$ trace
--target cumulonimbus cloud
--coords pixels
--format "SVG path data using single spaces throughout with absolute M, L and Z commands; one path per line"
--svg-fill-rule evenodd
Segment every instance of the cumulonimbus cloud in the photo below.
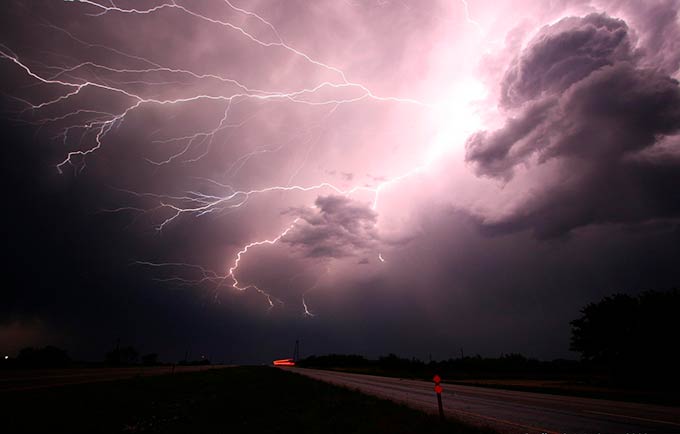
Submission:
M 505 125 L 496 131 L 480 131 L 472 135 L 466 143 L 466 160 L 474 165 L 477 174 L 512 182 L 518 167 L 531 171 L 549 162 L 555 165 L 551 178 L 531 185 L 532 190 L 513 211 L 485 226 L 492 231 L 507 231 L 531 229 L 540 237 L 560 236 L 578 227 L 602 223 L 627 223 L 680 216 L 680 202 L 676 194 L 667 187 L 680 181 L 680 156 L 674 138 L 680 131 L 680 86 L 664 67 L 650 67 L 650 54 L 659 59 L 658 54 L 639 42 L 635 32 L 622 20 L 602 14 L 591 14 L 584 17 L 569 17 L 542 29 L 510 64 L 501 83 L 500 106 L 508 113 Z M 663 144 L 666 160 L 642 157 Z

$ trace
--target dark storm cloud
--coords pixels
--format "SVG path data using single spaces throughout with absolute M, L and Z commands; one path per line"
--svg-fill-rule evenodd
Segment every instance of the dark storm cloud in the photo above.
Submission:
M 378 94 L 438 100 L 444 88 L 467 76 L 437 65 L 440 60 L 466 58 L 468 66 L 507 29 L 516 28 L 494 64 L 493 85 L 505 94 L 506 127 L 476 134 L 468 145 L 468 158 L 482 175 L 503 181 L 514 200 L 519 181 L 522 206 L 484 224 L 485 231 L 514 233 L 490 238 L 466 212 L 451 212 L 449 197 L 439 197 L 439 174 L 407 177 L 385 189 L 378 203 L 379 216 L 366 204 L 319 191 L 253 194 L 246 203 L 199 215 L 186 212 L 157 232 L 155 228 L 173 212 L 158 205 L 170 197 L 223 197 L 234 190 L 339 182 L 342 188 L 375 187 L 411 168 L 429 147 L 431 110 L 418 106 L 365 101 L 335 106 L 284 103 L 205 101 L 176 105 L 139 107 L 113 128 L 96 151 L 59 176 L 53 168 L 69 150 L 92 148 L 96 131 L 75 128 L 64 138 L 61 124 L 36 128 L 0 122 L 6 146 L 2 148 L 3 186 L 12 199 L 6 223 L 3 300 L 0 304 L 0 348 L 9 333 L 18 350 L 31 335 L 67 347 L 74 356 L 100 359 L 118 340 L 171 362 L 206 350 L 216 361 L 258 363 L 288 355 L 299 338 L 303 355 L 337 352 L 443 358 L 479 352 L 487 356 L 519 351 L 537 357 L 568 357 L 568 325 L 584 304 L 614 292 L 669 288 L 680 282 L 680 231 L 677 187 L 680 183 L 680 135 L 668 136 L 675 129 L 678 59 L 677 2 L 594 0 L 480 2 L 469 12 L 486 27 L 485 11 L 512 9 L 483 41 L 455 2 L 418 4 L 418 17 L 400 2 L 385 2 L 369 10 L 360 2 L 327 1 L 310 8 L 307 2 L 254 2 L 244 6 L 271 21 L 286 42 L 348 72 L 348 79 L 364 82 Z M 129 56 L 143 56 L 160 65 L 239 79 L 245 85 L 273 91 L 308 88 L 339 77 L 279 47 L 261 47 L 240 33 L 169 8 L 143 15 L 111 13 L 95 17 L 96 8 L 74 2 L 14 1 L 0 13 L 0 41 L 39 71 L 50 75 L 86 60 L 117 68 L 148 68 L 150 63 Z M 233 94 L 234 84 L 172 72 L 123 73 L 85 65 L 61 78 L 100 80 L 154 98 Z M 197 264 L 224 276 L 243 246 L 279 235 L 296 217 L 300 218 L 280 242 L 254 245 L 242 258 L 236 276 L 242 285 L 254 284 L 276 297 L 272 310 L 260 292 L 230 289 L 230 280 L 190 285 L 169 278 L 202 279 L 197 267 L 143 267 L 135 261 Z M 89 89 L 79 98 L 24 113 L 27 120 L 63 115 L 78 108 L 118 112 L 123 96 Z M 39 85 L 7 59 L 0 61 L 4 82 L 1 93 L 39 102 L 61 95 L 65 89 Z M 271 43 L 277 40 L 269 27 L 216 1 L 196 3 L 186 0 L 176 3 L 241 26 Z M 542 30 L 511 63 L 506 53 L 518 53 L 527 35 L 574 7 L 595 2 L 610 14 L 568 19 Z M 495 185 L 462 171 L 471 185 L 458 184 L 451 190 L 507 210 L 495 195 Z M 194 139 L 185 153 L 165 165 L 153 165 L 181 152 L 188 143 L 173 139 L 213 130 L 228 111 L 227 126 L 211 139 Z M 577 226 L 606 221 L 646 221 L 638 225 L 589 226 L 557 241 L 538 241 L 528 230 L 545 237 L 563 234 Z M 25 109 L 25 102 L 2 97 L 3 111 Z M 341 89 L 329 96 L 343 98 L 356 95 Z M 303 315 L 302 294 L 307 305 L 314 317 Z M 430 67 L 445 79 L 430 78 Z M 459 16 L 441 20 L 451 10 Z M 551 14 L 532 13 L 547 7 Z
M 509 119 L 503 129 L 494 132 L 482 131 L 476 133 L 468 139 L 466 158 L 470 161 L 474 161 L 479 163 L 477 170 L 480 174 L 497 177 L 510 178 L 512 169 L 520 161 L 535 150 L 541 132 L 539 128 L 548 116 L 554 103 L 552 98 L 528 104 L 525 111 L 516 118 Z
M 513 107 L 538 97 L 545 93 L 561 93 L 569 87 L 602 67 L 623 61 L 629 61 L 633 56 L 628 28 L 625 22 L 600 14 L 592 14 L 582 18 L 567 18 L 542 30 L 520 56 L 516 58 L 506 72 L 505 77 L 501 85 L 503 105 Z
M 331 257 L 336 258 L 348 256 L 373 247 L 378 241 L 378 236 L 375 227 L 377 215 L 367 204 L 353 200 L 343 196 L 319 196 L 315 202 L 316 210 L 300 209 L 300 219 L 295 227 L 281 240 L 292 247 L 302 249 L 307 257 Z
M 644 57 L 637 54 L 629 29 L 623 21 L 600 14 L 592 14 L 582 18 L 568 18 L 542 30 L 511 64 L 501 85 L 502 92 L 501 103 L 513 114 L 501 129 L 492 132 L 482 131 L 471 136 L 466 145 L 466 159 L 475 164 L 478 174 L 506 180 L 512 179 L 518 165 L 523 164 L 531 171 L 548 162 L 556 164 L 551 178 L 532 188 L 533 193 L 512 213 L 487 225 L 487 229 L 502 231 L 532 229 L 541 237 L 558 236 L 578 227 L 594 223 L 621 222 L 637 222 L 658 218 L 677 216 L 680 211 L 678 195 L 666 187 L 678 181 L 679 158 L 664 161 L 665 170 L 659 170 L 659 160 L 633 158 L 640 152 L 653 149 L 659 141 L 680 131 L 680 89 L 677 81 L 660 70 L 643 66 Z M 676 147 L 668 152 L 677 156 Z
M 678 25 L 680 2 L 676 0 L 672 0 L 624 2 L 619 0 L 612 2 L 612 7 L 620 9 L 629 15 L 636 25 L 636 29 L 641 41 L 640 49 L 644 57 L 643 61 L 646 65 L 660 70 L 668 74 L 672 74 L 680 68 L 680 29 Z

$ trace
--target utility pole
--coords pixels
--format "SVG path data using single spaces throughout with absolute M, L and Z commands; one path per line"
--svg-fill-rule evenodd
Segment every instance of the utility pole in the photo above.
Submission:
M 299 359 L 299 340 L 295 340 L 295 345 L 293 357 L 294 362 L 297 362 Z
M 115 346 L 113 358 L 112 363 L 117 366 L 121 364 L 120 351 L 120 338 L 117 338 Z

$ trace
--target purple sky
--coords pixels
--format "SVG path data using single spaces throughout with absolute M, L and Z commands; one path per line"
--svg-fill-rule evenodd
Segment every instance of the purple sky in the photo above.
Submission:
M 186 348 L 224 360 L 259 361 L 289 353 L 296 338 L 303 340 L 303 353 L 350 352 L 443 358 L 464 352 L 488 355 L 515 352 L 542 358 L 568 357 L 569 324 L 584 304 L 613 293 L 677 287 L 680 276 L 680 195 L 680 29 L 678 1 L 395 1 L 239 1 L 136 1 L 78 0 L 61 2 L 9 1 L 0 20 L 0 59 L 3 130 L 8 143 L 2 154 L 10 232 L 7 248 L 8 300 L 0 309 L 0 351 L 13 352 L 22 346 L 57 343 L 84 357 L 99 357 L 117 338 L 170 359 L 182 356 Z

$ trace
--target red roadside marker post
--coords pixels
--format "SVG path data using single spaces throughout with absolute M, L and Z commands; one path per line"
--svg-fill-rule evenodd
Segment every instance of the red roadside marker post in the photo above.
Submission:
M 433 382 L 435 383 L 434 391 L 435 390 L 437 396 L 439 415 L 442 422 L 445 418 L 444 414 L 442 401 L 441 394 L 443 390 L 442 386 L 440 385 L 441 381 L 441 377 L 439 375 L 435 375 L 433 378 Z

